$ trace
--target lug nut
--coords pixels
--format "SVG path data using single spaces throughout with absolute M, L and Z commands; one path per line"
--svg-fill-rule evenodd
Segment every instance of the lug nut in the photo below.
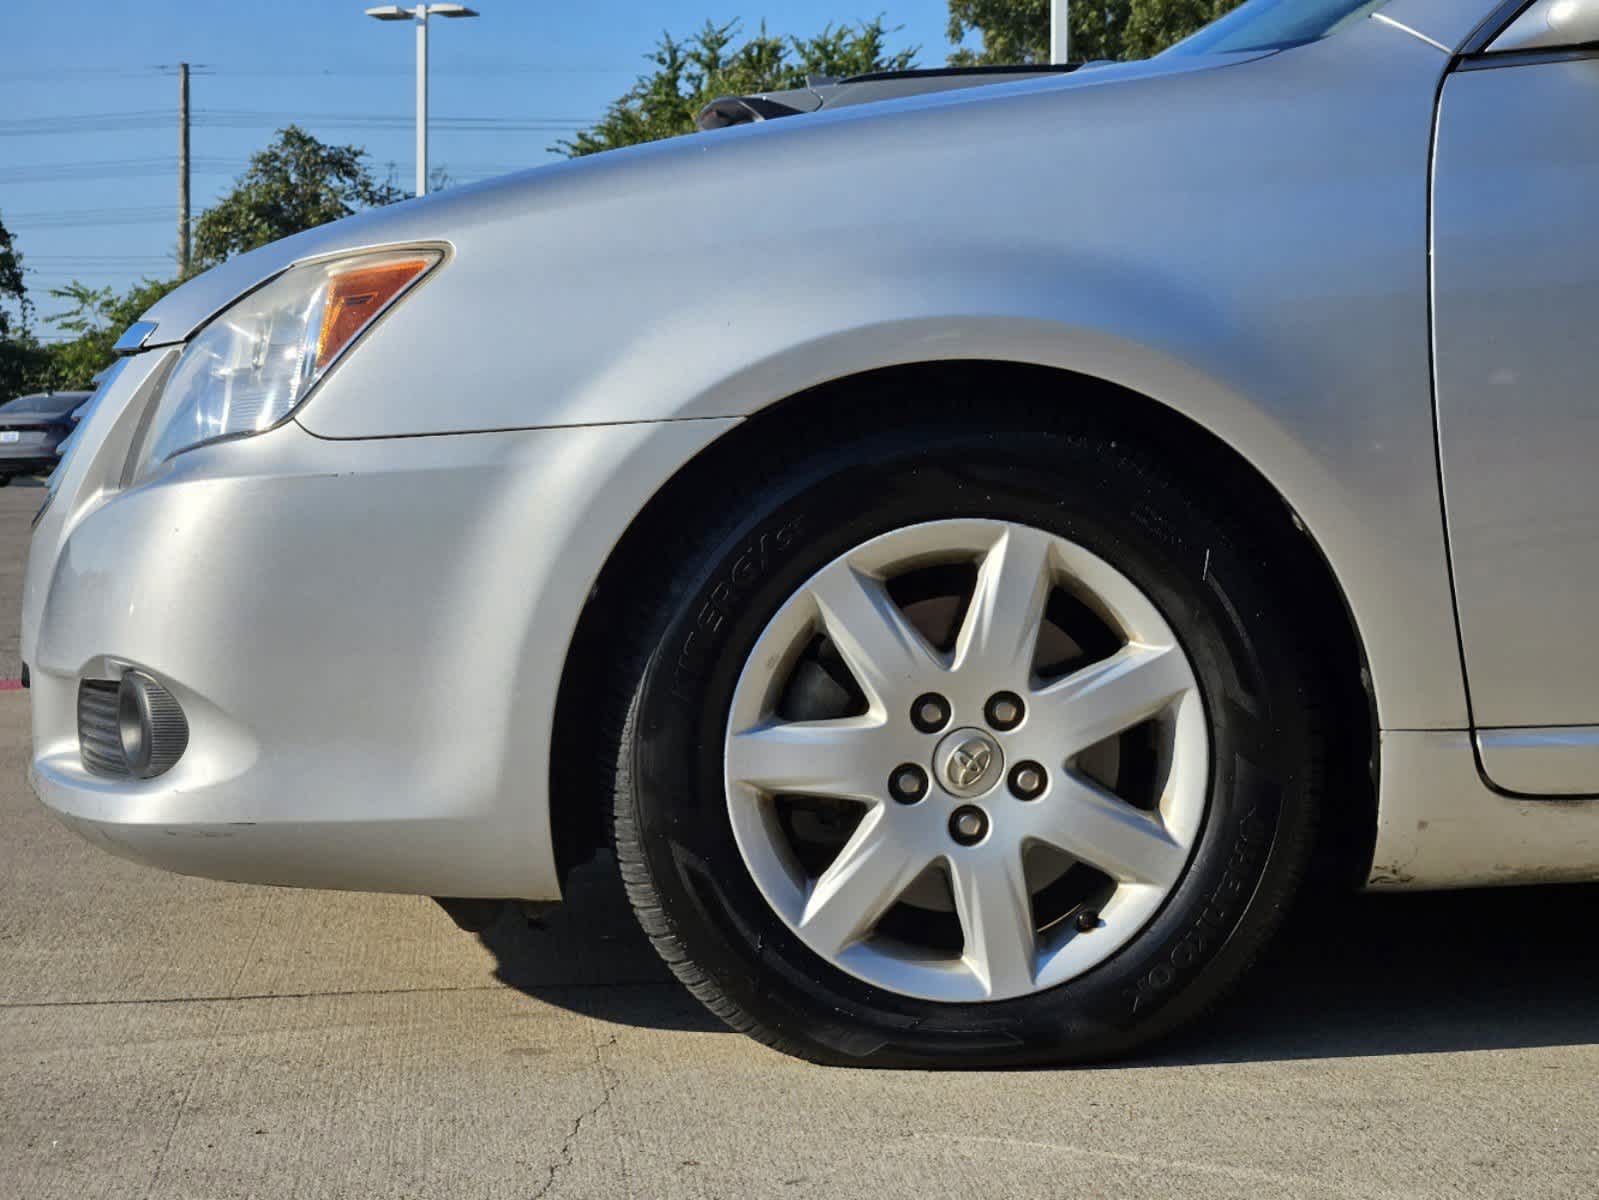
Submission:
M 892 772 L 889 782 L 889 790 L 894 799 L 903 804 L 914 804 L 923 799 L 927 793 L 928 781 L 925 772 L 916 764 L 905 764 L 898 767 Z
M 949 827 L 952 838 L 958 843 L 964 846 L 970 846 L 979 842 L 985 837 L 988 830 L 988 819 L 981 809 L 968 806 L 956 810 L 951 816 Z
M 949 722 L 951 713 L 948 701 L 937 693 L 927 693 L 918 697 L 913 703 L 911 711 L 911 720 L 916 729 L 924 733 L 935 733 L 943 729 Z
M 1022 721 L 1025 711 L 1021 698 L 1013 692 L 1000 692 L 991 697 L 985 707 L 985 718 L 990 726 L 997 731 L 1004 732 L 1015 728 Z
M 1008 778 L 1009 788 L 1015 797 L 1024 801 L 1034 800 L 1044 792 L 1047 782 L 1047 776 L 1043 767 L 1037 762 L 1025 761 L 1015 765 L 1010 772 Z
M 1089 932 L 1099 927 L 1100 923 L 1100 915 L 1098 911 L 1093 909 L 1082 909 L 1075 918 L 1076 929 L 1080 932 Z

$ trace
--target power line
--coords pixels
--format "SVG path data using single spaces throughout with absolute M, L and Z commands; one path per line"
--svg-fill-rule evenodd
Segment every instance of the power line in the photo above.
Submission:
M 198 109 L 194 111 L 196 124 L 218 127 L 249 127 L 267 124 L 297 123 L 380 129 L 410 128 L 413 120 L 408 116 L 385 113 L 333 113 Z M 519 131 L 544 132 L 586 127 L 596 122 L 594 118 L 558 116 L 489 117 L 469 116 L 431 116 L 430 128 L 458 131 L 513 132 Z
M 555 63 L 484 61 L 477 64 L 452 57 L 451 63 L 434 72 L 439 75 L 480 77 L 493 76 L 521 76 L 557 74 L 587 74 L 638 73 L 639 64 Z M 368 78 L 412 75 L 413 67 L 379 63 L 348 63 L 336 65 L 307 64 L 297 68 L 267 68 L 221 69 L 229 78 L 358 77 Z
M 27 254 L 24 260 L 29 269 L 40 263 L 64 267 L 97 265 L 120 266 L 171 262 L 171 255 L 102 255 L 88 254 L 66 255 L 47 255 Z
M 0 168 L 0 183 L 21 184 L 161 176 L 174 168 L 172 158 L 153 157 L 46 164 Z M 79 228 L 101 226 L 148 224 L 170 219 L 171 209 L 161 206 L 134 206 L 65 210 L 4 210 L 7 221 L 19 227 Z M 463 183 L 524 170 L 536 164 L 532 161 L 491 163 L 447 161 L 440 164 L 456 182 Z M 213 176 L 237 174 L 249 165 L 245 160 L 213 156 L 196 156 L 192 161 L 194 173 Z M 397 162 L 379 157 L 373 161 L 377 167 L 395 167 Z
M 180 86 L 179 121 L 177 262 L 180 276 L 188 276 L 190 266 L 191 234 L 190 219 L 190 199 L 192 175 L 190 145 L 191 123 L 190 100 L 190 64 L 182 61 L 178 68 Z
M 211 73 L 234 78 L 380 77 L 413 75 L 413 67 L 394 63 L 341 61 L 335 64 L 304 63 L 290 67 L 273 66 L 210 64 Z M 437 71 L 439 75 L 481 77 L 497 75 L 599 74 L 637 72 L 644 56 L 638 62 L 618 63 L 588 63 L 461 59 L 452 57 L 452 61 Z M 149 77 L 150 67 L 127 67 L 123 65 L 98 67 L 77 63 L 67 66 L 17 71 L 7 70 L 3 81 L 55 81 L 71 78 L 116 79 Z
M 174 169 L 174 158 L 160 157 L 36 164 L 16 167 L 0 167 L 0 183 L 21 184 L 148 176 L 166 174 Z M 244 164 L 241 160 L 216 157 L 197 156 L 193 161 L 194 170 L 200 174 L 230 174 L 242 168 Z
M 25 273 L 40 279 L 72 281 L 87 278 L 100 278 L 121 279 L 146 277 L 152 274 L 150 268 L 124 267 L 83 267 L 81 268 L 68 268 L 47 272 L 37 272 L 29 271 Z M 163 267 L 169 270 L 175 266 L 169 261 L 164 264 L 150 264 L 149 267 Z M 36 286 L 30 284 L 30 290 Z
M 193 125 L 220 128 L 250 128 L 273 125 L 301 124 L 378 129 L 410 128 L 411 117 L 385 113 L 340 113 L 207 109 L 193 109 Z M 170 127 L 174 116 L 167 111 L 143 110 L 127 112 L 91 113 L 0 122 L 0 137 L 53 136 L 86 133 L 125 132 L 137 129 Z M 543 116 L 448 116 L 431 118 L 431 127 L 453 131 L 524 132 L 548 132 L 587 127 L 595 123 L 595 118 Z
M 82 114 L 0 121 L 0 136 L 25 136 L 54 135 L 89 132 L 118 132 L 169 124 L 172 118 L 169 112 L 150 110 L 139 110 L 103 113 Z
M 25 224 L 34 227 L 71 227 L 103 225 L 135 224 L 167 219 L 171 212 L 167 207 L 154 205 L 107 208 L 67 210 L 50 209 L 44 210 L 5 210 L 4 214 L 7 220 L 20 225 Z

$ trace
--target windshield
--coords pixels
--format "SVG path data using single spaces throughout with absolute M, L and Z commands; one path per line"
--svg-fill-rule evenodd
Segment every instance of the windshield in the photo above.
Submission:
M 1283 49 L 1328 37 L 1365 18 L 1385 4 L 1387 0 L 1250 0 L 1164 52 L 1171 55 L 1201 55 Z

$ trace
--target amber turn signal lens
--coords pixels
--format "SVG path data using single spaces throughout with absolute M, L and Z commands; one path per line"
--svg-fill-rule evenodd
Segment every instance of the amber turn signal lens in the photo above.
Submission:
M 434 264 L 434 258 L 387 260 L 370 266 L 355 266 L 332 276 L 328 283 L 315 364 L 318 371 L 323 370 L 375 316 L 401 291 Z

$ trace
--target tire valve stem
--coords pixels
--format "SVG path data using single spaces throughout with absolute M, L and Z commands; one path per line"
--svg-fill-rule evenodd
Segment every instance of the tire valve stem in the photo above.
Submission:
M 1075 924 L 1077 931 L 1085 933 L 1090 932 L 1099 927 L 1100 923 L 1100 915 L 1098 910 L 1085 908 L 1078 913 L 1075 919 Z

